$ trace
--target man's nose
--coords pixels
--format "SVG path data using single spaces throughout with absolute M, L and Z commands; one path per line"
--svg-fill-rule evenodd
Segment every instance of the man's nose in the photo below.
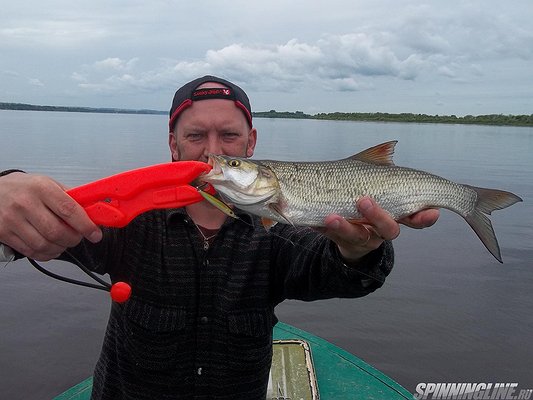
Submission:
M 204 156 L 206 157 L 210 154 L 222 154 L 222 147 L 220 141 L 217 136 L 213 135 L 208 136 L 208 140 L 204 149 Z

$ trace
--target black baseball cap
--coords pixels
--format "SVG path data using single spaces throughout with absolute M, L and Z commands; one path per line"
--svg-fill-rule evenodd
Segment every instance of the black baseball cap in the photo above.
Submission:
M 174 96 L 171 108 L 169 114 L 169 131 L 172 132 L 175 124 L 181 112 L 192 105 L 193 101 L 197 101 L 209 99 L 225 99 L 234 101 L 236 105 L 244 114 L 251 129 L 252 126 L 252 115 L 250 103 L 247 95 L 240 87 L 224 79 L 213 76 L 208 75 L 196 79 L 186 84 L 177 90 Z M 224 88 L 204 88 L 198 89 L 199 86 L 208 82 L 215 82 L 227 86 Z

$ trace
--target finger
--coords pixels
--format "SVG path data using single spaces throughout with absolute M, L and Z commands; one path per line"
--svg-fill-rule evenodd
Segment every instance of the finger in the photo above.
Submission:
M 102 237 L 102 233 L 99 227 L 95 224 L 92 221 L 81 206 L 66 193 L 63 190 L 58 183 L 56 187 L 45 187 L 45 204 L 50 210 L 54 214 L 62 221 L 69 225 L 70 228 L 92 242 L 96 242 L 100 241 Z
M 389 213 L 377 205 L 373 199 L 366 197 L 362 197 L 357 203 L 357 207 L 362 216 L 367 220 L 369 225 L 371 225 L 377 234 L 382 238 L 386 240 L 392 240 L 399 236 L 400 230 L 398 223 L 391 217 Z
M 437 209 L 426 209 L 401 219 L 399 222 L 403 224 L 412 228 L 419 229 L 426 228 L 431 226 L 436 223 L 440 215 L 440 211 Z
M 59 251 L 55 244 L 51 243 L 38 232 L 38 231 L 26 217 L 32 214 L 26 210 L 37 212 L 43 208 L 42 204 L 31 201 L 21 201 L 17 206 L 2 215 L 2 223 L 0 227 L 2 242 L 6 244 L 23 255 L 33 257 L 39 253 L 46 253 L 51 252 L 55 254 Z
M 64 252 L 65 248 L 48 242 L 38 234 L 26 231 L 24 234 L 25 238 L 21 238 L 18 234 L 12 233 L 9 238 L 6 244 L 14 250 L 27 257 L 35 259 L 39 261 L 47 261 L 58 257 L 62 253 Z M 31 230 L 30 226 L 29 230 Z
M 16 235 L 30 248 L 34 251 L 42 253 L 46 253 L 46 246 L 50 247 L 50 252 L 54 253 L 58 252 L 57 247 L 63 248 L 76 246 L 82 238 L 81 234 L 73 229 L 62 220 L 45 205 L 42 201 L 49 201 L 50 196 L 43 196 L 40 189 L 30 195 L 20 197 L 13 212 L 8 213 L 3 216 L 4 224 Z M 39 183 L 36 185 L 39 189 L 43 184 Z
M 67 247 L 75 245 L 81 240 L 81 234 L 66 223 L 64 217 L 58 216 L 62 212 L 52 210 L 58 198 L 66 197 L 68 201 L 73 202 L 57 183 L 47 177 L 23 174 L 20 176 L 3 178 L 0 215 L 0 240 L 24 255 L 37 258 L 48 258 L 58 255 Z M 94 224 L 89 220 L 91 229 Z M 85 214 L 84 218 L 89 219 Z
M 354 261 L 359 259 L 371 251 L 376 249 L 382 244 L 383 240 L 370 226 L 361 224 L 354 224 L 347 221 L 343 218 L 337 215 L 330 215 L 325 220 L 325 227 L 319 231 L 336 243 L 341 254 L 347 260 Z
M 73 247 L 77 245 L 82 240 L 83 236 L 78 232 L 68 225 L 49 209 L 43 206 L 38 212 L 27 215 L 27 222 L 33 229 L 32 233 L 36 236 L 40 236 L 47 242 L 64 248 Z
M 327 216 L 324 222 L 325 226 L 323 233 L 339 244 L 359 245 L 362 246 L 367 245 L 373 237 L 377 237 L 375 231 L 370 227 L 363 224 L 355 223 L 351 223 L 337 215 L 333 214 L 328 216 Z

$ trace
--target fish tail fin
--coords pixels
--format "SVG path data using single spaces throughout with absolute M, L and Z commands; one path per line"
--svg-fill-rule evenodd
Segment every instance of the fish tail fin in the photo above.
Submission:
M 488 250 L 500 263 L 503 263 L 499 246 L 497 239 L 490 220 L 488 217 L 478 210 L 476 208 L 472 213 L 465 217 L 466 220 L 471 227 Z
M 494 257 L 501 263 L 503 262 L 501 256 L 499 245 L 490 220 L 485 214 L 489 215 L 495 210 L 503 209 L 523 200 L 515 194 L 505 191 L 468 186 L 477 193 L 477 202 L 474 211 L 465 217 L 466 220 L 475 232 L 485 246 Z

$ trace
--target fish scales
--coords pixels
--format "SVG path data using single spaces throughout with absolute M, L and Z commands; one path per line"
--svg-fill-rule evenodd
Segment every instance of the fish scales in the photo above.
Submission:
M 364 196 L 370 196 L 396 220 L 423 208 L 434 207 L 444 207 L 465 216 L 473 210 L 477 193 L 468 187 L 422 171 L 401 167 L 382 165 L 374 165 L 354 160 L 343 160 L 331 162 L 286 162 L 263 160 L 261 164 L 270 168 L 275 174 L 278 180 L 283 201 L 284 217 L 301 225 L 322 226 L 325 216 L 335 213 L 349 219 L 358 219 L 362 217 L 355 207 L 356 201 Z

